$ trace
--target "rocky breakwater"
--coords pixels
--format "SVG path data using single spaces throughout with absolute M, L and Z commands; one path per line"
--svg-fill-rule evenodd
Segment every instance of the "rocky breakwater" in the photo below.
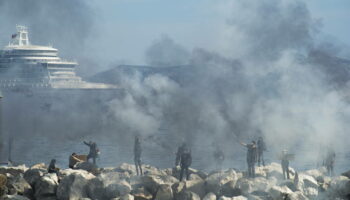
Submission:
M 134 165 L 124 163 L 114 168 L 99 168 L 89 163 L 83 163 L 76 169 L 63 169 L 57 174 L 47 172 L 45 164 L 38 164 L 29 168 L 25 166 L 7 167 L 0 167 L 0 189 L 1 199 L 26 200 L 30 199 L 45 200 L 128 200 L 241 200 L 249 199 L 256 200 L 273 200 L 286 199 L 295 200 L 318 199 L 348 199 L 350 195 L 350 172 L 345 172 L 342 176 L 330 177 L 326 176 L 324 168 L 300 172 L 297 173 L 290 167 L 291 175 L 291 180 L 284 180 L 280 165 L 276 163 L 256 168 L 256 178 L 246 178 L 245 173 L 231 169 L 207 173 L 190 168 L 191 174 L 188 181 L 178 181 L 179 169 L 160 169 L 147 165 L 143 166 L 145 174 L 137 177 Z

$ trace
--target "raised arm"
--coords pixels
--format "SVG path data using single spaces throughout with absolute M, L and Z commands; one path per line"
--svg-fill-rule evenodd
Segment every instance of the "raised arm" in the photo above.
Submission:
M 90 143 L 88 143 L 85 141 L 83 141 L 84 144 L 90 147 Z
M 247 144 L 242 142 L 240 142 L 241 145 L 247 147 Z

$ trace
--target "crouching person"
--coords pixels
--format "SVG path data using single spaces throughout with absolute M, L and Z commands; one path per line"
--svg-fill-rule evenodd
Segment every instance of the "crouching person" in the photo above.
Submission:
M 75 164 L 79 163 L 80 162 L 84 162 L 84 160 L 80 159 L 76 153 L 72 153 L 69 158 L 69 168 L 74 169 Z

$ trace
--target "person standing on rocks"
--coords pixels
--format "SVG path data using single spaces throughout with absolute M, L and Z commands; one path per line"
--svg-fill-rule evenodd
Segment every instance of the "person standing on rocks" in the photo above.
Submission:
M 192 161 L 191 150 L 185 146 L 182 150 L 182 152 L 180 158 L 180 165 L 181 169 L 180 174 L 180 181 L 182 181 L 184 173 L 186 173 L 186 180 L 190 179 L 189 178 L 189 168 L 192 163 Z
M 257 148 L 255 140 L 254 142 L 253 140 L 250 144 L 246 144 L 241 142 L 239 143 L 247 148 L 247 156 L 248 172 L 248 176 L 254 178 L 255 176 L 255 164 L 257 160 Z
M 265 165 L 264 159 L 263 152 L 266 151 L 266 145 L 262 137 L 259 137 L 258 141 L 257 142 L 257 153 L 258 165 L 259 167 L 261 162 L 264 167 Z
M 176 154 L 175 165 L 175 167 L 179 165 L 180 164 L 181 156 L 186 148 L 187 148 L 187 145 L 184 141 L 181 146 L 179 146 Z
M 140 170 L 140 174 L 143 175 L 142 168 L 142 164 L 141 157 L 142 151 L 140 138 L 139 136 L 135 136 L 134 149 L 134 159 L 136 171 L 138 176 Z
M 324 162 L 325 164 L 326 169 L 327 167 L 327 171 L 329 176 L 333 176 L 334 167 L 335 159 L 336 155 L 334 151 L 331 147 L 328 147 L 327 154 Z
M 98 157 L 99 151 L 95 142 L 91 142 L 91 141 L 88 143 L 84 141 L 84 144 L 88 146 L 89 146 L 89 153 L 87 157 L 87 160 L 88 162 L 91 157 L 93 160 L 93 164 L 96 164 L 96 158 Z
M 281 163 L 283 175 L 284 179 L 290 179 L 289 172 L 289 161 L 290 153 L 289 155 L 287 150 L 283 150 L 281 156 Z

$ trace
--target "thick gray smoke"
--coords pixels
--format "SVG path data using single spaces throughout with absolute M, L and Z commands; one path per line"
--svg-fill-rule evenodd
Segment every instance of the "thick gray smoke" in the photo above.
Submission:
M 151 65 L 154 66 L 172 66 L 187 65 L 189 60 L 190 54 L 186 50 L 186 49 L 181 46 L 177 44 L 171 39 L 167 36 L 163 36 L 160 40 L 154 42 L 154 43 L 146 52 L 146 62 Z
M 153 73 L 143 76 L 140 72 L 124 76 L 121 82 L 127 89 L 126 97 L 113 100 L 110 105 L 118 122 L 131 130 L 146 135 L 165 132 L 175 138 L 176 144 L 185 139 L 198 148 L 198 152 L 205 152 L 213 142 L 218 144 L 228 152 L 235 148 L 240 140 L 248 142 L 264 135 L 275 160 L 277 152 L 286 149 L 298 153 L 303 152 L 303 156 L 298 156 L 298 161 L 310 161 L 315 162 L 320 146 L 333 145 L 338 152 L 343 151 L 349 115 L 349 110 L 344 91 L 349 79 L 344 76 L 344 72 L 348 73 L 346 61 L 337 58 L 335 52 L 321 50 L 315 37 L 319 29 L 319 21 L 312 18 L 305 3 L 297 0 L 271 1 L 242 0 L 230 2 L 224 6 L 228 11 L 227 22 L 222 31 L 224 36 L 225 44 L 220 54 L 200 49 L 193 50 L 187 62 L 184 48 L 169 39 L 162 39 L 152 45 L 146 53 L 146 60 L 155 65 L 164 60 L 191 64 L 185 68 L 178 68 L 181 79 L 174 78 L 171 74 Z M 182 49 L 178 55 L 163 52 L 178 52 L 173 49 Z M 334 70 L 336 64 L 342 69 Z M 197 157 L 207 157 L 207 154 L 202 154 Z M 341 82 L 338 77 L 343 75 Z M 318 56 L 324 54 L 328 57 Z
M 236 1 L 224 1 L 221 12 L 226 14 L 220 32 L 222 37 L 215 39 L 221 48 L 214 51 L 209 51 L 210 47 L 202 47 L 188 50 L 168 37 L 163 37 L 156 41 L 145 53 L 147 62 L 160 68 L 132 68 L 126 73 L 121 70 L 116 70 L 118 76 L 113 77 L 111 72 L 101 78 L 112 78 L 111 83 L 117 82 L 125 89 L 115 98 L 105 98 L 103 102 L 77 95 L 71 105 L 60 103 L 39 106 L 51 110 L 44 121 L 27 121 L 28 129 L 33 130 L 37 124 L 53 124 L 54 120 L 59 119 L 58 124 L 65 124 L 65 127 L 45 127 L 49 137 L 50 130 L 58 143 L 88 135 L 93 139 L 106 138 L 120 146 L 132 143 L 132 135 L 141 134 L 145 140 L 144 145 L 146 149 L 150 146 L 156 147 L 162 158 L 169 157 L 183 139 L 193 146 L 194 166 L 208 166 L 208 158 L 216 144 L 225 150 L 228 160 L 238 154 L 244 155 L 244 149 L 239 146 L 238 141 L 248 142 L 260 136 L 264 136 L 271 154 L 271 160 L 275 160 L 277 152 L 286 149 L 296 153 L 303 152 L 303 156 L 297 156 L 297 161 L 303 162 L 307 160 L 314 161 L 320 146 L 332 144 L 338 152 L 343 151 L 349 115 L 348 103 L 345 89 L 349 80 L 349 61 L 337 58 L 338 51 L 334 51 L 326 44 L 314 39 L 321 28 L 318 20 L 313 19 L 305 3 L 298 0 L 238 0 Z M 14 22 L 29 25 L 36 37 L 32 41 L 54 42 L 61 51 L 76 57 L 91 29 L 91 9 L 82 1 L 10 1 L 0 1 L 0 19 L 8 19 L 0 24 L 12 31 Z M 79 110 L 86 108 L 86 112 L 75 112 L 75 102 L 81 102 Z M 32 105 L 28 103 L 15 109 L 16 113 Z M 73 98 L 68 95 L 54 101 Z M 21 121 L 26 121 L 29 116 L 22 116 Z M 84 123 L 75 124 L 73 119 Z M 11 9 L 20 11 L 11 13 Z M 70 112 L 64 113 L 68 108 Z

